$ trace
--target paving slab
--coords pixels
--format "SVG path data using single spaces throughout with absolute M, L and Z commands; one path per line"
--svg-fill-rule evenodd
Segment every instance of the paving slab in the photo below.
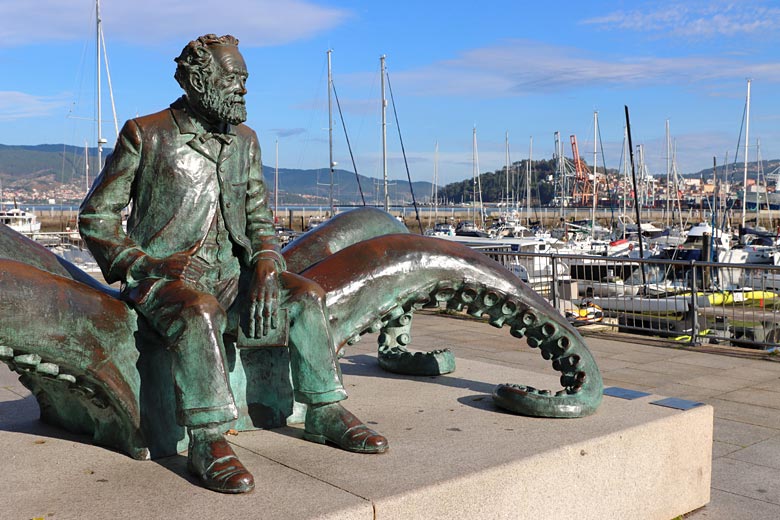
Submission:
M 780 392 L 773 391 L 756 388 L 748 388 L 733 391 L 719 395 L 720 399 L 754 405 L 776 410 L 780 410 Z
M 750 382 L 740 378 L 731 377 L 723 375 L 719 375 L 718 377 L 704 376 L 692 377 L 686 377 L 684 380 L 685 384 L 717 390 L 724 393 L 744 388 L 750 385 Z
M 730 454 L 729 457 L 737 460 L 780 470 L 780 431 L 776 431 L 776 436 L 765 440 L 759 441 L 739 451 Z
M 593 352 L 594 359 L 596 360 L 599 367 L 602 372 L 606 371 L 623 369 L 624 368 L 629 368 L 640 369 L 641 364 L 634 362 L 605 357 L 598 353 Z
M 10 519 L 52 515 L 56 518 L 242 518 L 286 519 L 333 518 L 354 519 L 464 518 L 559 519 L 568 516 L 576 503 L 579 519 L 630 518 L 668 520 L 709 501 L 712 434 L 712 407 L 704 406 L 685 411 L 650 405 L 657 395 L 634 401 L 606 397 L 597 414 L 583 419 L 555 420 L 521 417 L 496 410 L 489 396 L 495 384 L 510 381 L 551 388 L 559 386 L 553 372 L 540 373 L 458 358 L 458 372 L 447 376 L 416 378 L 387 374 L 378 369 L 375 356 L 355 353 L 342 360 L 345 382 L 350 390 L 349 409 L 390 438 L 391 448 L 387 455 L 357 455 L 302 440 L 300 428 L 247 432 L 229 438 L 257 479 L 257 490 L 247 496 L 225 496 L 201 489 L 186 472 L 184 456 L 141 462 L 85 442 L 83 438 L 48 428 L 37 420 L 37 407 L 32 397 L 1 403 L 0 408 L 14 415 L 0 424 L 0 474 L 4 474 L 3 511 Z
M 713 451 L 712 455 L 714 459 L 728 455 L 736 451 L 743 449 L 743 447 L 738 445 L 717 441 L 713 441 Z
M 646 349 L 634 351 L 624 352 L 610 355 L 609 357 L 613 359 L 622 360 L 637 363 L 648 363 L 665 360 L 675 356 L 675 352 L 662 349 L 650 350 L 652 349 Z
M 613 370 L 602 370 L 603 377 L 612 380 L 621 381 L 630 385 L 633 384 L 641 385 L 652 388 L 662 386 L 671 382 L 674 382 L 674 378 L 668 375 L 656 372 L 650 372 L 639 368 L 625 368 Z
M 780 436 L 780 430 L 777 429 L 754 425 L 727 419 L 716 417 L 714 423 L 714 440 L 737 445 L 741 448 L 747 447 L 774 437 Z
M 703 366 L 699 366 L 688 364 L 684 364 L 677 362 L 677 358 L 672 358 L 659 361 L 654 361 L 642 364 L 640 369 L 663 374 L 686 377 L 711 377 L 716 378 L 723 374 L 724 369 Z
M 721 418 L 728 419 L 752 425 L 762 426 L 775 429 L 780 429 L 780 414 L 775 410 L 759 406 L 714 398 L 711 398 L 706 401 L 715 408 L 715 414 L 716 418 Z
M 714 396 L 719 396 L 722 392 L 716 390 L 688 385 L 679 383 L 668 383 L 658 387 L 652 388 L 652 392 L 659 395 L 672 396 L 697 401 L 705 401 Z
M 758 384 L 752 386 L 756 388 L 777 392 L 780 392 L 780 378 L 775 379 L 771 380 Z
M 18 379 L 19 375 L 9 370 L 0 370 L 0 387 L 6 387 L 19 385 Z
M 730 455 L 713 460 L 712 473 L 712 488 L 721 490 L 777 505 L 780 505 L 780 469 L 750 463 L 733 459 Z
M 723 369 L 729 369 L 744 366 L 755 366 L 756 359 L 746 359 L 734 356 L 726 355 L 719 355 L 695 351 L 691 352 L 682 353 L 674 358 L 675 362 L 687 365 Z
M 614 379 L 614 380 L 604 376 L 603 381 L 605 387 L 615 386 L 635 390 L 646 392 L 650 392 L 656 388 L 654 385 L 650 384 L 643 385 L 625 381 L 625 380 Z
M 505 364 L 508 366 L 515 366 L 535 371 L 544 371 L 549 370 L 550 365 L 550 361 L 544 360 L 538 351 L 527 349 L 521 351 L 508 351 L 484 352 L 477 356 L 470 356 L 469 359 L 487 362 L 493 362 Z
M 647 351 L 646 346 L 635 342 L 627 340 L 625 341 L 606 338 L 600 335 L 590 335 L 586 338 L 588 344 L 592 351 L 602 354 L 617 354 L 629 352 L 636 352 Z
M 780 374 L 780 363 L 767 362 L 761 364 L 760 367 L 753 365 L 733 368 L 724 370 L 722 376 L 727 377 L 738 378 L 747 380 L 754 384 L 758 382 L 767 382 L 776 380 Z
M 713 488 L 711 498 L 711 503 L 707 506 L 685 516 L 686 520 L 777 520 L 780 516 L 780 506 L 767 502 L 753 499 L 734 493 Z

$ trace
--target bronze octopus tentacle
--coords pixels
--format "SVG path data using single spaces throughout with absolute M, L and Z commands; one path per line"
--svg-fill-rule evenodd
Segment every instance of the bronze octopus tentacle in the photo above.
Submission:
M 548 303 L 498 263 L 462 245 L 440 239 L 404 234 L 377 237 L 346 248 L 304 271 L 304 275 L 316 281 L 326 290 L 332 328 L 338 347 L 358 341 L 361 335 L 382 330 L 381 335 L 397 334 L 392 340 L 403 346 L 409 342 L 408 328 L 413 310 L 443 305 L 453 310 L 463 310 L 476 317 L 486 315 L 493 326 L 508 326 L 512 337 L 526 338 L 530 347 L 539 348 L 543 357 L 552 361 L 553 369 L 561 373 L 562 389 L 554 393 L 521 385 L 506 384 L 498 387 L 493 394 L 496 404 L 515 413 L 547 417 L 577 417 L 594 413 L 601 401 L 603 385 L 600 373 L 592 356 L 578 332 Z M 390 337 L 379 341 L 390 344 Z
M 388 213 L 375 208 L 363 207 L 342 213 L 294 240 L 283 251 L 289 270 L 299 273 L 345 248 L 369 239 L 390 234 L 408 233 L 407 227 Z M 453 372 L 455 368 L 455 358 L 450 349 L 439 349 L 428 352 L 417 352 L 413 354 L 406 348 L 411 337 L 412 313 L 385 322 L 377 322 L 377 329 L 373 332 L 380 332 L 378 340 L 378 358 L 380 366 L 387 371 L 409 375 L 440 375 Z

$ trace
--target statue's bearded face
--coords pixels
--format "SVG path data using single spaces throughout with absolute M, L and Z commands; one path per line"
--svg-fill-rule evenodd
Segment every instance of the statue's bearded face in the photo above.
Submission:
M 229 45 L 212 46 L 212 55 L 214 59 L 214 66 L 211 74 L 205 78 L 203 92 L 188 96 L 195 105 L 196 110 L 211 123 L 225 122 L 235 125 L 242 123 L 247 120 L 247 115 L 244 97 L 246 93 L 245 83 L 248 76 L 245 63 L 237 47 Z

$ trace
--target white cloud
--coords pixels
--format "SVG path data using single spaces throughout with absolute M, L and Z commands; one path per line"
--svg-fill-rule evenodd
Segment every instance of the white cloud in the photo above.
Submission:
M 582 88 L 588 85 L 597 85 L 601 88 L 628 88 L 670 85 L 700 85 L 719 80 L 737 80 L 741 83 L 745 77 L 752 77 L 763 82 L 780 82 L 780 62 L 749 63 L 734 57 L 703 57 L 699 56 L 669 57 L 626 57 L 614 59 L 595 57 L 580 49 L 553 45 L 527 40 L 509 40 L 497 45 L 470 50 L 451 60 L 437 62 L 429 66 L 393 74 L 395 79 L 407 92 L 422 95 L 474 95 L 490 97 L 507 97 Z
M 595 26 L 605 30 L 619 30 L 669 35 L 689 39 L 693 38 L 700 39 L 746 35 L 766 37 L 772 34 L 780 22 L 780 8 L 768 6 L 768 2 L 744 0 L 740 2 L 710 0 L 705 2 L 701 1 L 690 1 L 683 3 L 677 1 L 653 3 L 651 7 L 615 11 L 606 15 L 583 20 L 582 24 Z
M 277 137 L 282 138 L 294 136 L 303 134 L 307 133 L 307 129 L 298 127 L 299 128 L 274 128 L 270 129 L 270 132 L 274 133 Z
M 36 96 L 20 92 L 12 91 L 0 91 L 0 121 L 9 121 L 27 118 L 49 116 L 58 111 L 63 111 L 68 102 L 68 96 L 48 97 Z
M 101 16 L 107 38 L 111 40 L 147 44 L 188 39 L 196 35 L 212 32 L 221 34 L 230 33 L 239 36 L 242 46 L 271 46 L 308 38 L 338 25 L 352 15 L 348 10 L 319 6 L 307 0 L 232 0 L 228 3 L 215 3 L 204 0 L 135 0 L 131 2 L 105 2 L 101 4 Z M 81 40 L 94 23 L 94 0 L 38 0 L 34 2 L 0 2 L 0 18 L 3 22 L 0 32 L 0 48 L 60 41 Z

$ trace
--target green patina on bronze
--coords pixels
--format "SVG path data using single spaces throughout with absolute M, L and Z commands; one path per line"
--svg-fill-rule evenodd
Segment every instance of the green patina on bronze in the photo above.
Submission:
M 511 336 L 527 339 L 561 374 L 561 389 L 555 392 L 514 384 L 499 385 L 493 396 L 497 405 L 512 412 L 541 417 L 580 417 L 594 412 L 601 401 L 602 383 L 598 368 L 579 334 L 551 306 L 495 261 L 456 243 L 410 234 L 392 215 L 367 207 L 338 215 L 280 251 L 263 181 L 259 146 L 254 132 L 243 124 L 246 68 L 234 38 L 207 35 L 190 43 L 179 58 L 176 77 L 186 93 L 166 110 L 127 122 L 114 151 L 81 208 L 80 230 L 109 282 L 122 282 L 121 292 L 103 286 L 44 248 L 0 225 L 0 359 L 21 375 L 20 381 L 36 395 L 44 421 L 93 435 L 94 442 L 116 448 L 140 459 L 163 456 L 189 449 L 188 467 L 211 490 L 232 493 L 251 491 L 255 483 L 221 435 L 230 428 L 241 430 L 279 426 L 305 403 L 304 438 L 361 453 L 379 453 L 387 450 L 387 441 L 338 404 L 345 397 L 336 352 L 370 332 L 379 332 L 378 360 L 384 369 L 410 375 L 437 375 L 455 370 L 451 351 L 408 352 L 414 310 L 442 306 L 486 318 L 496 327 L 507 326 Z M 288 348 L 236 348 L 234 341 L 242 318 L 253 343 L 263 343 L 277 327 L 289 325 Z M 133 202 L 126 234 L 121 227 L 121 211 Z M 290 323 L 278 324 L 281 307 Z

